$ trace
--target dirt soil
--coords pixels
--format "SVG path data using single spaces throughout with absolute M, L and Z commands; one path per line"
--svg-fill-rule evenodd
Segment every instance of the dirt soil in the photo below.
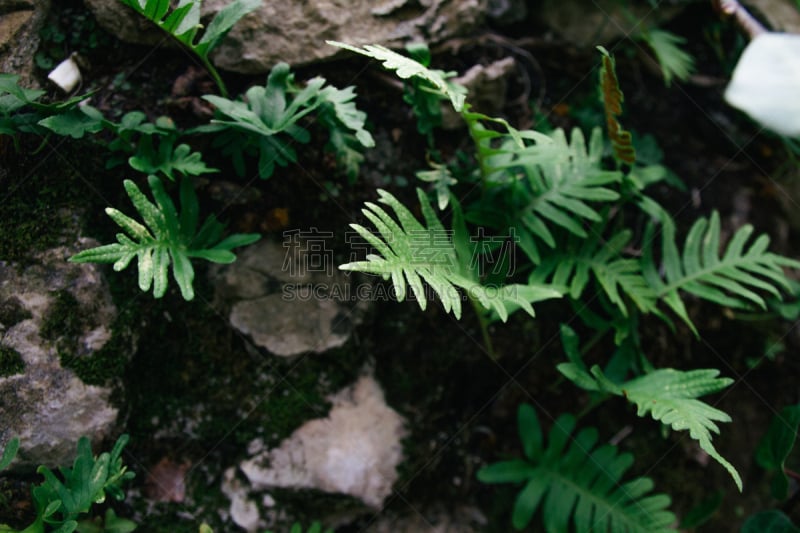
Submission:
M 193 532 L 206 520 L 218 531 L 235 531 L 217 513 L 228 504 L 219 491 L 223 470 L 246 457 L 248 443 L 257 438 L 274 447 L 305 420 L 326 415 L 325 396 L 351 383 L 366 365 L 372 366 L 390 405 L 408 419 L 407 458 L 394 494 L 379 513 L 350 499 L 311 491 L 274 491 L 276 531 L 287 531 L 293 520 L 326 520 L 342 532 L 368 531 L 379 519 L 470 507 L 485 515 L 477 531 L 508 532 L 515 487 L 481 485 L 474 476 L 479 467 L 521 453 L 516 430 L 516 407 L 533 397 L 540 407 L 553 413 L 582 411 L 590 398 L 562 380 L 554 365 L 564 360 L 557 326 L 572 314 L 562 304 L 539 305 L 535 321 L 520 313 L 489 328 L 498 357 L 492 360 L 485 351 L 478 322 L 468 311 L 460 322 L 433 304 L 424 313 L 413 303 L 377 302 L 346 346 L 324 354 L 278 361 L 229 329 L 225 316 L 212 303 L 212 289 L 198 264 L 197 300 L 187 304 L 174 289 L 158 302 L 138 292 L 133 271 L 110 275 L 118 305 L 140 332 L 140 350 L 124 371 L 121 398 L 131 439 L 125 461 L 138 474 L 117 514 L 138 518 L 141 532 Z M 697 337 L 679 324 L 674 331 L 654 317 L 641 323 L 642 344 L 653 365 L 684 369 L 717 367 L 736 383 L 710 401 L 733 417 L 713 442 L 742 473 L 746 490 L 740 495 L 726 472 L 684 435 L 664 432 L 621 399 L 607 401 L 580 420 L 636 456 L 631 474 L 652 476 L 658 490 L 672 495 L 674 512 L 682 519 L 706 503 L 713 511 L 698 531 L 736 531 L 747 516 L 762 509 L 780 508 L 800 520 L 796 485 L 786 503 L 770 499 L 767 475 L 754 463 L 754 450 L 769 421 L 781 407 L 798 402 L 800 336 L 793 323 L 773 315 L 743 315 L 689 298 L 686 303 L 701 335 Z M 651 135 L 664 154 L 664 163 L 686 184 L 686 192 L 660 186 L 651 194 L 673 213 L 683 233 L 695 219 L 718 209 L 728 232 L 748 222 L 772 237 L 772 251 L 798 258 L 799 227 L 792 224 L 798 164 L 781 140 L 763 131 L 724 103 L 721 95 L 742 42 L 735 28 L 718 20 L 705 4 L 697 4 L 666 27 L 687 38 L 698 72 L 691 80 L 666 86 L 641 43 L 625 40 L 611 44 L 625 98 L 624 124 L 640 136 Z M 298 148 L 300 164 L 278 169 L 269 180 L 236 178 L 228 161 L 205 146 L 208 165 L 222 169 L 223 186 L 214 189 L 213 180 L 200 189 L 203 212 L 216 212 L 235 231 L 258 231 L 278 241 L 285 230 L 314 228 L 334 232 L 337 260 L 350 256 L 342 235 L 352 221 L 363 221 L 362 203 L 376 199 L 375 187 L 387 189 L 410 206 L 416 205 L 414 171 L 426 168 L 426 144 L 400 91 L 374 63 L 356 57 L 295 69 L 298 81 L 320 75 L 338 87 L 354 85 L 377 142 L 354 184 L 341 177 L 319 141 Z M 433 66 L 459 70 L 511 55 L 519 66 L 510 78 L 502 114 L 518 126 L 590 127 L 603 124 L 596 90 L 599 54 L 559 40 L 536 22 L 535 15 L 512 27 L 486 27 L 481 33 L 434 48 Z M 0 144 L 0 191 L 13 191 L 0 211 L 7 218 L 24 210 L 44 225 L 57 222 L 54 207 L 75 206 L 90 233 L 109 243 L 115 231 L 101 211 L 106 205 L 129 206 L 120 181 L 134 173 L 126 167 L 105 171 L 106 153 L 94 143 L 50 137 L 36 155 L 29 154 L 42 140 L 22 137 L 22 151 Z M 138 108 L 152 119 L 169 114 L 184 129 L 205 121 L 199 95 L 214 88 L 185 53 L 163 47 L 154 50 L 120 43 L 94 28 L 108 46 L 84 52 L 91 65 L 84 88 L 97 90 L 91 102 L 112 118 Z M 33 511 L 25 505 L 27 484 L 36 477 L 5 480 L 1 493 L 15 500 L 12 513 L 0 511 L 0 521 L 23 521 Z M 21 245 L 5 226 L 1 260 L 17 259 L 26 247 L 49 245 L 34 229 Z M 171 502 L 153 492 L 153 474 L 185 477 L 185 494 Z M 436 144 L 446 159 L 470 145 L 465 131 L 437 131 Z M 265 79 L 225 74 L 232 95 Z M 225 191 L 258 191 L 244 205 L 227 205 Z M 614 345 L 604 338 L 586 358 L 602 362 Z M 324 132 L 310 124 L 314 139 L 324 139 Z M 80 10 L 80 3 L 67 2 L 64 9 Z M 176 83 L 190 88 L 176 97 Z

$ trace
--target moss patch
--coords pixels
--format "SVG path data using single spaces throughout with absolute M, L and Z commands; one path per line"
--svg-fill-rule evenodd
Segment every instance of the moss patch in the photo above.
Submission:
M 28 319 L 32 317 L 31 313 L 25 309 L 17 298 L 13 297 L 0 303 L 0 322 L 4 327 L 9 328 L 24 320 Z
M 12 348 L 0 345 L 0 378 L 22 373 L 24 370 L 24 362 L 19 352 Z
M 81 334 L 91 326 L 89 310 L 82 307 L 72 294 L 65 290 L 56 292 L 55 299 L 43 321 L 40 331 L 42 338 L 55 342 L 62 367 L 71 369 L 85 384 L 104 386 L 122 375 L 128 362 L 124 354 L 130 353 L 131 336 L 120 333 L 128 329 L 123 325 L 131 318 L 121 313 L 111 326 L 112 337 L 102 348 L 91 354 L 80 354 L 78 344 Z
M 40 335 L 47 340 L 54 341 L 65 338 L 74 340 L 84 329 L 87 324 L 86 318 L 78 302 L 72 294 L 65 290 L 56 292 L 54 301 L 43 320 L 40 330 Z

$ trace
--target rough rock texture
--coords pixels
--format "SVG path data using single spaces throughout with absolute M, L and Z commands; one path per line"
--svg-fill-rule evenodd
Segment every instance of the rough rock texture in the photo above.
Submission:
M 386 404 L 381 388 L 371 376 L 363 376 L 353 385 L 339 392 L 330 399 L 333 405 L 328 417 L 309 421 L 298 429 L 276 449 L 263 451 L 238 465 L 249 482 L 249 489 L 234 479 L 234 472 L 227 472 L 223 489 L 232 499 L 231 516 L 238 516 L 242 523 L 253 529 L 265 526 L 253 518 L 255 503 L 249 496 L 254 492 L 278 487 L 299 489 L 312 488 L 328 492 L 346 494 L 360 499 L 368 506 L 379 508 L 391 491 L 397 476 L 396 468 L 403 458 L 401 440 L 405 436 L 404 419 Z
M 91 10 L 101 27 L 119 39 L 128 42 L 139 44 L 156 44 L 165 42 L 170 39 L 166 33 L 128 7 L 124 5 L 118 0 L 83 0 L 87 7 Z
M 109 436 L 117 419 L 118 410 L 109 403 L 111 388 L 84 384 L 71 369 L 62 367 L 58 351 L 68 346 L 73 357 L 90 357 L 112 337 L 111 325 L 117 314 L 107 286 L 96 265 L 67 263 L 66 259 L 76 252 L 77 248 L 59 247 L 36 255 L 33 263 L 25 266 L 0 261 L 0 349 L 7 356 L 17 356 L 20 362 L 0 374 L 0 447 L 4 447 L 11 437 L 18 436 L 22 442 L 16 465 L 23 467 L 44 464 L 53 466 L 67 464 L 74 457 L 75 443 L 83 434 L 99 440 Z M 53 313 L 58 297 L 65 294 L 75 304 L 69 316 L 55 317 Z M 59 328 L 69 321 L 72 334 L 59 333 Z M 97 244 L 87 240 L 79 244 L 80 249 Z
M 229 318 L 233 327 L 252 338 L 254 343 L 279 356 L 292 356 L 311 351 L 318 353 L 343 345 L 350 336 L 352 325 L 358 321 L 361 309 L 350 305 L 350 278 L 337 270 L 326 244 L 326 235 L 318 235 L 312 239 L 300 238 L 298 233 L 281 244 L 266 240 L 247 248 L 240 253 L 235 263 L 211 270 L 216 287 L 216 300 L 219 305 L 230 308 Z
M 298 65 L 329 58 L 341 50 L 325 45 L 324 40 L 339 40 L 354 44 L 379 43 L 388 46 L 400 46 L 409 41 L 439 42 L 449 37 L 468 33 L 482 21 L 488 0 L 321 0 L 293 1 L 264 0 L 261 8 L 240 20 L 220 46 L 212 54 L 213 61 L 220 68 L 243 73 L 267 73 L 279 60 Z M 110 32 L 129 42 L 152 44 L 161 38 L 156 34 L 145 31 L 137 17 L 133 17 L 117 0 L 86 0 L 101 25 Z M 203 14 L 215 13 L 230 0 L 209 0 L 203 4 Z
M 755 14 L 759 14 L 763 16 L 772 31 L 792 33 L 800 33 L 800 13 L 794 0 L 748 0 L 743 4 Z
M 680 12 L 683 6 L 660 6 L 655 10 L 645 2 L 635 3 L 622 3 L 617 0 L 596 0 L 587 3 L 586 0 L 544 0 L 537 12 L 537 17 L 568 42 L 582 48 L 593 47 L 599 44 L 605 44 L 622 37 L 631 36 L 665 22 Z
M 0 0 L 0 72 L 14 73 L 21 76 L 21 84 L 26 87 L 32 87 L 34 81 L 32 76 L 34 64 L 33 59 L 40 42 L 39 33 L 50 9 L 50 0 Z

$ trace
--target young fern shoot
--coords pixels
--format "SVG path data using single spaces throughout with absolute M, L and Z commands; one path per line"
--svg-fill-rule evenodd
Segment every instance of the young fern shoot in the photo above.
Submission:
M 142 224 L 113 208 L 107 208 L 106 212 L 125 232 L 116 234 L 118 242 L 82 251 L 70 258 L 71 262 L 113 263 L 115 272 L 126 268 L 133 258 L 138 258 L 139 288 L 146 293 L 152 286 L 154 298 L 160 298 L 165 294 L 168 283 L 168 269 L 171 262 L 173 276 L 185 300 L 192 300 L 194 296 L 193 282 L 194 272 L 190 258 L 199 258 L 218 263 L 232 263 L 236 258 L 231 249 L 260 240 L 260 234 L 235 234 L 222 239 L 223 226 L 212 214 L 197 231 L 199 204 L 191 182 L 187 177 L 182 180 L 180 191 L 182 212 L 178 213 L 172 201 L 166 193 L 160 180 L 154 176 L 149 176 L 148 181 L 156 203 L 151 202 L 131 180 L 125 180 L 124 185 L 130 199 L 143 220 Z

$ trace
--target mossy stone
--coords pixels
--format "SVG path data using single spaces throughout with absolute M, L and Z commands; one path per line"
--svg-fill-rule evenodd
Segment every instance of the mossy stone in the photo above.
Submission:
M 0 377 L 5 377 L 17 374 L 21 374 L 24 370 L 25 365 L 20 353 L 12 348 L 0 345 Z

